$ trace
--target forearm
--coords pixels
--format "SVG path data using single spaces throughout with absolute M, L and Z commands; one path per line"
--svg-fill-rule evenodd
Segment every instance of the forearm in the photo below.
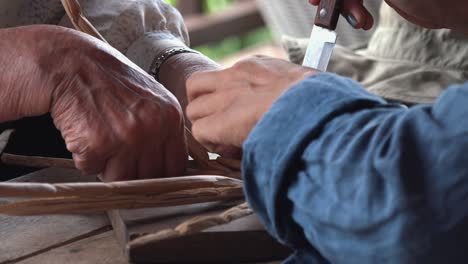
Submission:
M 439 255 L 454 260 L 464 249 L 449 241 L 468 240 L 467 235 L 457 235 L 457 230 L 467 228 L 465 206 L 468 187 L 466 163 L 468 159 L 464 153 L 468 145 L 468 128 L 463 121 L 467 111 L 466 103 L 468 86 L 458 91 L 451 89 L 433 106 L 416 107 L 409 110 L 386 102 L 365 92 L 359 85 L 341 81 L 339 77 L 327 78 L 323 75 L 308 81 L 309 86 L 302 85 L 292 89 L 277 102 L 257 126 L 245 144 L 243 165 L 247 196 L 253 208 L 257 210 L 272 233 L 291 246 L 312 252 L 314 248 L 333 263 L 364 263 L 371 260 L 404 263 L 422 262 Z M 310 244 L 304 249 L 303 242 Z M 427 243 L 435 245 L 429 249 Z
M 51 106 L 70 88 L 77 90 L 76 86 L 69 87 L 70 82 L 88 78 L 93 73 L 89 71 L 89 66 L 93 64 L 98 60 L 113 61 L 117 66 L 121 61 L 131 65 L 131 62 L 106 44 L 85 34 L 62 27 L 38 25 L 0 30 L 0 62 L 2 66 L 0 70 L 0 98 L 1 102 L 0 122 L 45 114 L 52 110 Z
M 53 69 L 56 67 L 53 64 L 54 45 L 51 45 L 52 40 L 57 33 L 55 28 L 44 26 L 31 26 L 29 27 L 22 27 L 0 30 L 0 65 L 3 65 L 0 69 L 0 122 L 8 121 L 18 119 L 27 116 L 46 113 L 51 99 L 52 92 L 47 85 L 54 81 Z M 48 36 L 46 42 L 44 36 Z
M 184 111 L 187 105 L 186 81 L 193 73 L 201 71 L 214 70 L 221 69 L 221 66 L 207 57 L 203 55 L 195 53 L 182 53 L 171 57 L 161 66 L 160 75 L 160 82 L 177 97 Z
M 298 234 L 288 234 L 295 228 L 291 217 L 291 203 L 287 196 L 293 182 L 314 163 L 304 163 L 302 158 L 308 146 L 321 139 L 321 135 L 327 124 L 336 116 L 345 115 L 348 111 L 380 104 L 385 102 L 369 94 L 362 89 L 353 90 L 353 83 L 343 78 L 344 82 L 334 82 L 333 79 L 341 80 L 336 76 L 320 74 L 312 78 L 307 79 L 289 90 L 277 100 L 252 131 L 243 146 L 244 155 L 242 167 L 246 193 L 248 201 L 264 221 L 268 230 L 276 237 L 292 247 L 296 246 L 293 237 L 297 237 L 301 240 L 306 240 Z M 306 154 L 321 154 L 314 152 Z

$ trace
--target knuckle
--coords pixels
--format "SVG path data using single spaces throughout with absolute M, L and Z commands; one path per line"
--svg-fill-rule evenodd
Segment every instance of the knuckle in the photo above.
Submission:
M 89 134 L 86 139 L 87 144 L 87 148 L 86 152 L 90 154 L 87 155 L 104 156 L 108 155 L 115 148 L 116 144 L 115 139 L 112 133 L 109 133 L 108 129 L 103 129 L 105 128 L 98 126 L 100 127 L 93 128 Z
M 119 139 L 126 142 L 124 144 L 134 144 L 143 140 L 147 140 L 148 136 L 154 137 L 156 135 L 168 136 L 173 133 L 175 133 L 174 130 L 183 128 L 184 118 L 183 120 L 183 115 L 180 105 L 169 97 L 167 98 L 161 98 L 158 100 L 141 100 L 133 106 L 133 112 L 134 116 L 125 120 L 124 127 L 120 133 Z
M 68 151 L 74 154 L 81 155 L 87 155 L 90 151 L 89 143 L 84 143 L 89 141 L 85 139 L 87 138 L 68 136 L 66 136 L 65 139 L 66 143 L 66 147 Z
M 118 142 L 120 146 L 120 148 L 124 146 L 127 146 L 133 144 L 137 141 L 139 137 L 139 133 L 138 133 L 140 129 L 145 129 L 145 127 L 140 127 L 135 119 L 131 118 L 128 118 L 128 119 L 124 121 L 124 124 L 121 129 L 120 128 L 118 132 L 116 132 L 118 136 Z
M 74 158 L 75 167 L 79 170 L 83 172 L 84 174 L 89 175 L 97 174 L 102 172 L 102 164 L 97 163 L 93 164 L 89 162 L 89 160 L 78 158 Z
M 155 100 L 149 100 L 143 99 L 138 102 L 135 106 L 135 116 L 136 114 L 138 120 L 142 122 L 145 125 L 156 123 L 159 123 L 159 118 L 161 111 L 161 107 L 160 102 L 159 102 Z M 130 127 L 131 125 L 134 129 L 137 124 L 130 122 Z
M 213 142 L 212 141 L 215 131 L 213 131 L 212 127 L 207 124 L 209 124 L 207 121 L 203 120 L 201 121 L 195 122 L 192 126 L 192 131 L 194 138 L 202 144 L 206 146 L 210 146 Z
M 242 61 L 241 62 L 243 67 L 247 67 L 252 66 L 257 64 L 257 60 L 259 59 L 258 55 L 252 55 L 254 56 L 250 56 Z
M 198 90 L 201 85 L 200 84 L 204 78 L 204 76 L 208 73 L 206 72 L 196 72 L 192 74 L 191 74 L 187 80 L 186 81 L 186 87 L 188 99 L 191 100 Z
M 200 76 L 203 73 L 199 72 L 194 72 L 196 73 L 191 74 L 187 80 L 186 81 L 186 86 L 188 91 L 192 91 L 196 85 Z
M 194 120 L 196 115 L 197 107 L 195 104 L 192 103 L 190 104 L 186 107 L 186 112 L 187 118 L 191 121 L 196 121 Z
M 193 122 L 191 130 L 193 135 L 195 139 L 201 142 L 202 142 L 204 138 L 203 137 L 203 128 L 200 124 L 200 122 Z
M 231 68 L 233 70 L 242 70 L 244 69 L 246 65 L 250 63 L 249 60 L 250 59 L 244 59 L 239 61 L 234 64 L 233 65 Z
M 161 124 L 161 108 L 160 103 L 154 100 L 144 99 L 136 102 L 130 107 L 130 115 L 126 116 L 122 121 L 123 122 L 121 130 L 123 130 L 119 132 L 119 139 L 122 143 L 127 144 L 135 143 L 137 141 L 142 137 L 144 133 L 149 133 L 154 132 L 154 128 L 158 128 Z
M 258 54 L 254 54 L 256 55 L 252 55 L 249 59 L 250 61 L 255 62 L 259 60 L 265 60 L 269 58 L 270 57 L 268 57 L 264 55 Z
M 184 122 L 183 114 L 182 113 L 180 108 L 173 105 L 169 106 L 166 112 L 166 119 L 170 122 L 178 127 L 182 126 Z

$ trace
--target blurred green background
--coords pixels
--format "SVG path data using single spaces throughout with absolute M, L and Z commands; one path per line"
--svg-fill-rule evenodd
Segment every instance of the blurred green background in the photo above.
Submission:
M 193 48 L 201 52 L 214 60 L 218 60 L 234 54 L 246 48 L 264 43 L 272 42 L 273 38 L 271 33 L 268 28 L 264 27 L 265 28 L 258 29 L 241 36 L 236 36 L 230 37 L 218 43 L 194 47 Z M 233 1 L 231 0 L 204 0 L 203 5 L 203 9 L 205 13 L 209 14 L 221 11 L 231 5 Z M 175 7 L 178 1 L 185 1 L 183 0 L 165 0 Z

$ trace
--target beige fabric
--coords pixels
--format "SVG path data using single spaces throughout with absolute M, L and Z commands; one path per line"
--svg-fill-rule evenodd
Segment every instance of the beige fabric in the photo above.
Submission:
M 179 12 L 168 5 L 162 0 L 80 0 L 84 13 L 111 45 L 126 55 L 135 63 L 147 71 L 153 59 L 167 46 L 180 46 L 188 43 L 188 34 Z M 0 0 L 0 28 L 37 24 L 51 24 L 72 27 L 59 0 Z M 165 42 L 161 43 L 160 39 L 167 39 L 167 32 L 178 38 L 171 43 Z
M 387 5 L 382 4 L 380 22 L 366 49 L 354 50 L 338 46 L 335 50 L 328 70 L 354 79 L 362 83 L 369 91 L 385 98 L 410 104 L 433 102 L 445 88 L 453 84 L 460 84 L 468 81 L 468 37 L 447 29 L 437 30 L 424 29 L 408 22 L 403 19 Z M 283 43 L 290 56 L 291 61 L 301 64 L 308 40 L 285 38 Z

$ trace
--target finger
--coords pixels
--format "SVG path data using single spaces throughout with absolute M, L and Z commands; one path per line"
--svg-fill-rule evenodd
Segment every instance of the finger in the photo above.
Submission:
M 204 118 L 197 121 L 192 128 L 193 134 L 195 138 L 209 149 L 217 153 L 221 152 L 222 154 L 229 148 L 242 148 L 242 145 L 247 135 L 244 131 L 250 131 L 249 127 L 252 126 L 245 121 L 249 118 L 238 113 L 238 111 L 231 111 L 227 111 L 218 113 Z M 250 113 L 246 113 L 246 115 L 250 115 Z
M 365 12 L 367 12 L 367 19 L 365 25 L 363 27 L 364 30 L 369 30 L 373 27 L 374 23 L 374 19 L 370 12 L 366 9 L 365 8 Z
M 200 143 L 204 145 L 210 150 L 215 149 L 216 145 L 223 145 L 222 139 L 223 125 L 217 117 L 220 115 L 211 115 L 211 116 L 200 119 L 193 123 L 192 128 L 192 132 L 194 136 Z
M 365 28 L 363 27 L 368 24 L 367 23 L 367 22 L 372 16 L 369 12 L 364 6 L 362 0 L 347 0 L 343 1 L 343 6 L 342 13 L 343 15 L 350 25 L 357 29 Z M 369 25 L 372 26 L 372 24 Z
M 343 0 L 342 14 L 351 26 L 357 29 L 361 29 L 361 28 L 366 30 L 370 29 L 373 25 L 373 19 L 370 13 L 365 7 L 362 0 Z M 311 0 L 309 1 L 312 5 L 317 6 L 320 4 L 320 0 Z
M 73 157 L 74 163 L 76 168 L 84 173 L 84 174 L 89 175 L 93 175 L 101 173 L 104 171 L 106 163 L 106 159 L 97 157 L 92 159 L 86 158 L 82 156 L 84 155 L 76 154 L 74 152 Z
M 220 90 L 214 93 L 204 95 L 199 97 L 194 100 L 188 105 L 186 110 L 187 116 L 192 123 L 199 119 L 223 110 L 229 106 L 236 97 L 239 92 L 238 89 L 233 87 L 233 89 L 227 90 Z
M 104 170 L 107 158 L 112 155 L 114 150 L 108 146 L 112 146 L 111 135 L 104 135 L 99 127 L 93 127 L 89 128 L 87 126 L 85 131 L 78 128 L 75 128 L 79 131 L 83 131 L 79 135 L 75 133 L 74 135 L 66 134 L 69 135 L 65 137 L 67 149 L 73 154 L 73 158 L 76 168 L 89 175 L 101 173 Z
M 202 95 L 216 91 L 220 84 L 218 80 L 220 71 L 218 70 L 214 70 L 212 71 L 198 72 L 191 75 L 188 79 L 186 83 L 187 91 L 187 97 L 190 102 Z
M 227 158 L 233 159 L 242 160 L 242 149 L 237 147 L 231 146 L 219 146 L 215 148 L 215 153 L 220 154 L 222 157 Z
M 318 6 L 320 4 L 320 0 L 309 0 L 310 4 L 315 5 L 313 6 Z
M 101 179 L 106 182 L 115 181 L 131 180 L 137 178 L 137 162 L 135 157 L 137 157 L 136 153 L 123 151 L 110 158 L 106 164 L 105 168 L 103 172 L 100 176 Z
M 146 148 L 142 150 L 140 156 L 138 160 L 138 173 L 136 177 L 138 179 L 148 179 L 153 178 L 164 177 L 164 170 L 165 170 L 163 153 L 164 151 L 163 147 L 159 144 L 153 144 L 145 146 L 139 146 Z
M 165 145 L 165 153 L 164 157 L 165 171 L 165 176 L 168 177 L 182 176 L 186 170 L 188 158 L 188 154 L 185 141 L 185 136 L 182 134 L 170 138 L 168 142 Z

